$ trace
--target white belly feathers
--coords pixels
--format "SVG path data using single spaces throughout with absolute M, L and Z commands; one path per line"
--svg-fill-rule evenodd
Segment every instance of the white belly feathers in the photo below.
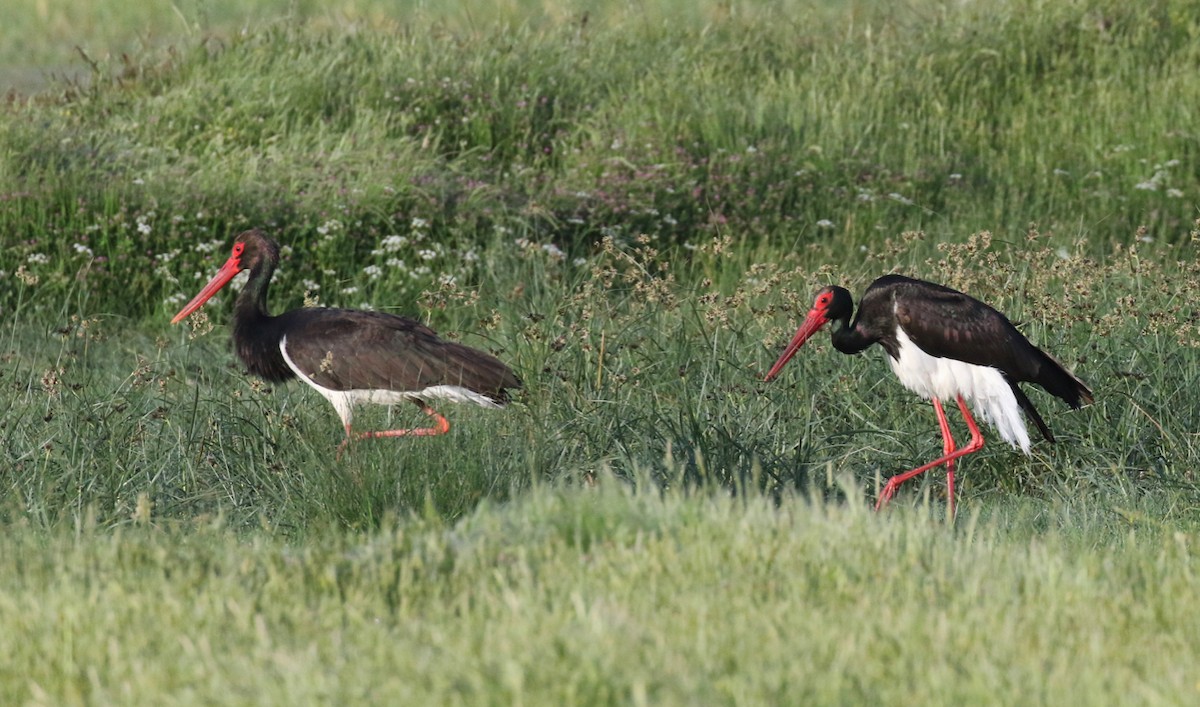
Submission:
M 901 327 L 897 327 L 899 359 L 887 358 L 892 370 L 906 388 L 927 399 L 937 398 L 943 401 L 953 401 L 959 394 L 965 399 L 977 416 L 994 427 L 1004 440 L 1028 454 L 1030 450 L 1030 440 L 1020 408 L 1009 384 L 998 369 L 930 355 L 914 344 Z

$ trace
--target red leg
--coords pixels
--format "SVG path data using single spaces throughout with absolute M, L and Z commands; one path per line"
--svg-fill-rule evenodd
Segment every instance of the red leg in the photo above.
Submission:
M 948 456 L 955 451 L 955 443 L 941 403 L 939 399 L 934 398 L 933 403 L 938 414 L 939 424 L 944 440 L 943 455 Z M 955 461 L 952 459 L 946 462 L 947 486 L 947 496 L 950 518 L 954 517 L 955 494 L 954 479 Z
M 881 491 L 876 506 L 876 511 L 890 501 L 896 490 L 903 482 L 934 467 L 944 464 L 951 465 L 958 458 L 977 451 L 983 447 L 984 439 L 960 394 L 957 398 L 957 403 L 972 436 L 970 443 L 966 446 L 946 453 L 941 457 L 917 468 L 892 477 Z M 944 432 L 948 434 L 948 423 L 939 403 L 936 407 L 939 413 L 939 424 Z M 953 505 L 952 472 L 947 475 L 951 501 Z M 952 446 L 954 441 L 946 434 L 946 446 Z
M 963 398 L 960 394 L 957 398 L 957 403 L 960 410 L 971 434 L 971 440 L 963 453 L 972 453 L 982 448 L 984 444 L 983 437 Z M 949 492 L 949 508 L 951 520 L 955 517 L 955 501 L 953 484 L 952 461 L 951 462 L 951 471 L 948 477 Z
M 428 406 L 422 404 L 421 409 L 434 420 L 433 426 L 425 428 L 401 429 L 352 433 L 350 426 L 345 424 L 346 437 L 339 446 L 337 454 L 339 458 L 346 445 L 352 440 L 386 437 L 417 436 L 430 436 L 443 434 L 449 431 L 450 426 L 446 418 L 438 413 Z

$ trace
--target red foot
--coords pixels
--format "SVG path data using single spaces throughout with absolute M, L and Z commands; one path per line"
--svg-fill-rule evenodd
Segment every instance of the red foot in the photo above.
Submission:
M 981 449 L 984 441 L 977 424 L 969 412 L 962 397 L 958 395 L 957 402 L 972 437 L 971 442 L 965 447 L 956 450 L 941 402 L 935 398 L 933 402 L 939 418 L 939 423 L 944 439 L 944 455 L 929 463 L 890 478 L 880 492 L 875 508 L 877 512 L 891 500 L 896 490 L 903 482 L 936 466 L 945 465 L 947 469 L 947 490 L 949 514 L 952 519 L 955 513 L 954 465 L 956 459 Z

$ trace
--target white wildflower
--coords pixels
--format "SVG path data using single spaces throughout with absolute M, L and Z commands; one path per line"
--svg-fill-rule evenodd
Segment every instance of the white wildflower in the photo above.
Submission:
M 322 236 L 327 238 L 332 236 L 337 232 L 342 230 L 344 226 L 340 220 L 334 219 L 330 219 L 316 228 L 317 233 Z
M 393 234 L 385 237 L 381 243 L 385 252 L 396 252 L 408 244 L 408 237 Z
M 816 227 L 823 229 L 833 229 L 835 226 L 834 222 L 828 219 L 822 219 L 816 222 Z

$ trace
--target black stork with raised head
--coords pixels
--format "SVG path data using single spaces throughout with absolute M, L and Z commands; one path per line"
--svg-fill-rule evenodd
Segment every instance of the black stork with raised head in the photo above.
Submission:
M 1028 341 L 1004 315 L 979 300 L 945 286 L 894 274 L 878 278 L 866 289 L 856 314 L 850 292 L 834 285 L 820 290 L 804 322 L 764 379 L 770 382 L 803 344 L 827 323 L 833 322 L 832 343 L 839 352 L 856 355 L 877 342 L 886 351 L 891 368 L 906 388 L 933 402 L 944 441 L 943 457 L 890 478 L 880 493 L 875 510 L 885 505 L 904 481 L 940 465 L 946 465 L 949 514 L 954 515 L 954 461 L 983 447 L 984 439 L 968 408 L 968 401 L 981 418 L 995 427 L 1003 439 L 1029 455 L 1030 439 L 1021 414 L 1022 409 L 1048 441 L 1055 441 L 1051 431 L 1017 383 L 1035 383 L 1076 409 L 1094 400 L 1090 389 L 1052 357 Z M 955 399 L 971 434 L 971 442 L 957 449 L 941 402 Z
M 212 279 L 171 321 L 177 323 L 198 309 L 240 271 L 249 270 L 249 278 L 234 305 L 233 337 L 237 353 L 251 374 L 275 383 L 297 377 L 315 389 L 333 405 L 343 424 L 346 436 L 339 448 L 339 454 L 351 439 L 443 434 L 449 430 L 449 422 L 430 407 L 429 401 L 442 400 L 499 408 L 509 402 L 509 390 L 521 388 L 521 382 L 504 363 L 487 353 L 439 338 L 433 330 L 412 319 L 380 312 L 327 308 L 301 308 L 272 317 L 266 306 L 268 287 L 279 260 L 279 245 L 259 230 L 249 230 L 237 236 L 231 255 Z M 432 427 L 352 433 L 351 426 L 353 407 L 359 403 L 394 404 L 406 400 L 414 402 L 434 420 Z

